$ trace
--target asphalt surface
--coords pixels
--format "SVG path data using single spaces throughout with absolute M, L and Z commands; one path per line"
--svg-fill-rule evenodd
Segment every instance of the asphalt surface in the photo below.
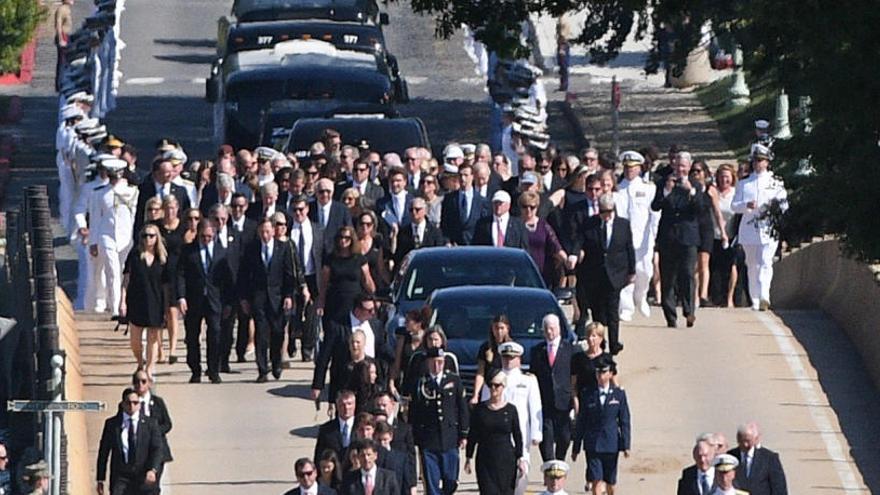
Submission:
M 880 491 L 880 424 L 880 402 L 849 342 L 826 316 L 816 312 L 753 313 L 747 310 L 699 310 L 696 328 L 667 330 L 657 309 L 653 317 L 623 325 L 624 353 L 620 356 L 621 380 L 630 398 L 634 431 L 632 457 L 621 461 L 620 490 L 625 493 L 671 493 L 681 469 L 690 463 L 689 454 L 694 436 L 705 431 L 724 431 L 732 441 L 737 423 L 756 419 L 764 429 L 763 445 L 780 452 L 792 494 L 860 494 Z M 311 454 L 318 423 L 327 419 L 307 398 L 312 366 L 296 361 L 278 382 L 256 385 L 254 363 L 232 365 L 237 374 L 225 375 L 223 385 L 190 385 L 185 364 L 159 365 L 157 391 L 168 403 L 174 423 L 170 438 L 175 460 L 166 470 L 164 494 L 278 494 L 291 487 L 293 460 Z M 212 154 L 210 107 L 202 98 L 216 33 L 216 19 L 227 11 L 231 2 L 206 0 L 130 0 L 123 16 L 123 82 L 116 112 L 107 119 L 111 129 L 142 149 L 142 163 L 148 163 L 153 142 L 163 136 L 178 137 L 194 159 Z M 399 57 L 402 73 L 409 79 L 412 102 L 400 111 L 424 119 L 435 147 L 449 140 L 478 141 L 486 136 L 486 96 L 457 37 L 445 42 L 433 38 L 433 20 L 411 14 L 406 4 L 390 4 L 391 21 L 386 33 L 390 50 Z M 113 325 L 89 315 L 79 315 L 87 397 L 107 401 L 112 408 L 133 367 L 127 337 L 112 331 Z M 53 100 L 44 68 L 26 103 L 32 111 L 20 133 L 27 152 L 14 177 L 14 189 L 31 182 L 53 183 L 51 152 Z M 568 483 L 569 493 L 582 493 L 583 460 L 578 460 Z M 90 445 L 95 456 L 102 417 L 89 415 Z M 533 450 L 531 485 L 538 492 L 538 454 Z M 551 124 L 564 145 L 568 137 L 556 118 Z M 464 477 L 463 492 L 477 491 L 472 477 Z M 560 95 L 552 93 L 551 120 Z M 69 249 L 59 248 L 59 258 L 70 258 Z

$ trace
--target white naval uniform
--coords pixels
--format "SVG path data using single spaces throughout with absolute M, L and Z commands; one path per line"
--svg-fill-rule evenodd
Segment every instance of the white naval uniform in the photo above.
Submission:
M 566 491 L 562 490 L 563 491 L 554 492 L 550 492 L 545 490 L 545 491 L 540 492 L 540 494 L 538 495 L 568 495 Z
M 530 449 L 533 441 L 540 443 L 543 439 L 542 426 L 543 422 L 542 407 L 539 385 L 537 379 L 533 374 L 524 373 L 520 368 L 505 370 L 507 377 L 507 384 L 504 390 L 504 397 L 506 401 L 514 405 L 517 410 L 523 444 L 523 453 L 522 458 L 526 464 L 526 475 L 517 479 L 516 495 L 524 495 L 528 484 L 528 469 L 530 462 Z M 481 400 L 487 400 L 489 396 L 489 388 L 484 385 L 481 392 Z
M 753 309 L 758 309 L 761 301 L 770 302 L 770 290 L 773 274 L 773 259 L 779 243 L 768 220 L 759 218 L 774 200 L 778 201 L 783 211 L 788 207 L 787 192 L 782 181 L 774 176 L 771 172 L 766 171 L 759 174 L 755 173 L 737 183 L 734 197 L 731 203 L 732 210 L 743 215 L 739 228 L 738 241 L 745 253 L 749 289 Z M 755 208 L 750 210 L 747 206 L 748 202 L 755 202 Z
M 661 214 L 652 210 L 651 205 L 656 192 L 656 185 L 637 176 L 633 181 L 625 180 L 621 181 L 615 194 L 616 209 L 618 217 L 629 219 L 634 246 L 636 265 L 635 281 L 622 289 L 620 295 L 620 314 L 622 320 L 629 321 L 637 308 L 646 317 L 650 317 L 650 307 L 647 302 L 647 294 L 653 274 L 653 260 L 655 241 Z
M 93 226 L 90 233 L 90 244 L 98 247 L 98 262 L 104 270 L 107 280 L 108 304 L 112 314 L 117 316 L 121 299 L 122 268 L 127 256 L 133 245 L 133 229 L 136 211 L 138 192 L 137 188 L 131 186 L 122 178 L 114 187 L 109 184 L 95 189 L 96 211 L 96 218 L 90 222 Z
M 190 204 L 194 206 L 199 204 L 198 197 L 198 191 L 194 183 L 190 180 L 183 179 L 180 175 L 171 180 L 171 182 L 176 185 L 180 186 L 184 188 L 190 201 Z
M 76 179 L 73 167 L 73 161 L 71 153 L 76 139 L 76 134 L 74 128 L 62 122 L 56 133 L 56 161 L 59 183 L 58 195 L 59 207 L 59 220 L 64 231 L 69 233 L 71 225 L 71 215 L 72 205 L 76 196 Z
M 79 229 L 88 227 L 88 218 L 97 218 L 98 195 L 93 190 L 108 183 L 108 179 L 99 176 L 85 184 L 80 190 L 73 212 L 76 231 L 71 236 L 71 242 L 76 243 L 78 256 L 78 288 L 77 299 L 81 309 L 98 312 L 103 312 L 106 308 L 106 277 L 102 265 L 98 263 L 98 259 L 89 255 L 89 238 L 83 239 L 79 234 Z

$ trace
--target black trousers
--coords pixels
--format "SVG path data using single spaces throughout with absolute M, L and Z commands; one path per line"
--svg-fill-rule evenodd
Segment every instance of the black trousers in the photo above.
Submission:
M 220 342 L 219 361 L 221 369 L 229 366 L 229 357 L 232 349 L 234 338 L 234 329 L 237 316 L 237 312 L 234 306 L 226 306 L 223 309 L 223 314 L 221 314 L 220 327 L 221 331 L 220 336 Z M 245 340 L 248 338 L 245 335 Z
M 318 299 L 318 295 L 317 274 L 305 276 L 306 283 L 311 297 L 311 302 L 307 306 L 301 293 L 296 296 L 296 311 L 288 326 L 288 352 L 291 353 L 297 349 L 296 342 L 296 337 L 300 338 L 302 345 L 302 352 L 309 354 L 313 354 L 318 338 L 317 331 L 318 327 L 317 322 L 317 317 L 315 313 L 315 303 Z
M 543 462 L 551 460 L 565 460 L 568 447 L 571 442 L 571 421 L 569 415 L 569 410 L 560 410 L 553 408 L 549 409 L 544 409 L 542 428 L 543 439 L 539 446 Z
M 614 289 L 611 284 L 606 275 L 603 274 L 599 280 L 591 280 L 588 285 L 587 289 L 593 321 L 604 324 L 608 328 L 609 346 L 609 350 L 614 352 L 619 342 L 619 305 L 620 289 Z
M 116 474 L 111 477 L 109 495 L 138 495 L 159 494 L 159 486 L 158 475 L 156 484 L 151 486 L 144 483 L 146 472 L 132 474 Z
M 247 346 L 249 339 L 249 326 L 252 316 L 248 313 L 244 312 L 240 305 L 237 304 L 233 312 L 237 321 L 237 328 L 235 340 L 235 346 L 236 354 L 239 360 L 243 360 L 247 351 Z
M 220 325 L 220 313 L 211 310 L 206 301 L 197 308 L 195 304 L 189 307 L 184 319 L 185 329 L 185 341 L 187 350 L 186 357 L 187 363 L 192 373 L 200 375 L 202 371 L 201 364 L 201 350 L 200 346 L 201 324 L 204 319 L 206 326 L 206 351 L 207 371 L 209 375 L 219 372 L 221 346 L 220 341 L 221 330 Z
M 589 284 L 587 275 L 579 270 L 575 273 L 577 281 L 575 291 L 575 301 L 579 310 L 579 319 L 576 323 L 576 331 L 579 337 L 586 337 L 583 328 L 587 319 L 590 315 L 590 308 L 588 284 Z
M 675 323 L 677 318 L 677 300 L 681 300 L 683 316 L 694 315 L 694 275 L 697 257 L 697 247 L 674 244 L 667 246 L 662 246 L 659 250 L 662 299 L 662 308 L 667 323 Z
M 282 368 L 282 349 L 284 337 L 283 318 L 283 313 L 276 313 L 265 307 L 256 307 L 254 311 L 255 333 L 255 346 L 256 362 L 259 375 L 268 375 L 270 360 L 272 367 L 271 371 L 280 372 Z

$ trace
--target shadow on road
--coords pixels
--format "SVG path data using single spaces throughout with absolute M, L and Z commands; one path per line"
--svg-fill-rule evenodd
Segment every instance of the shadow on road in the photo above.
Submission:
M 818 311 L 805 311 L 789 310 L 776 312 L 807 352 L 810 363 L 817 371 L 819 383 L 839 421 L 842 431 L 851 448 L 850 454 L 871 493 L 880 493 L 880 465 L 876 461 L 880 453 L 880 424 L 877 420 L 880 415 L 880 398 L 863 365 L 853 344 L 841 330 L 830 322 L 828 316 Z M 837 331 L 828 331 L 831 327 Z
M 312 426 L 300 427 L 290 430 L 289 435 L 302 438 L 317 438 L 318 430 L 319 426 L 317 424 Z
M 216 59 L 216 54 L 203 54 L 199 53 L 197 54 L 165 55 L 154 55 L 153 57 L 158 60 L 169 61 L 188 64 L 209 65 Z
M 198 48 L 215 48 L 217 43 L 216 39 L 202 38 L 203 39 L 177 38 L 161 38 L 159 39 L 153 39 L 154 43 L 161 45 L 171 45 L 183 47 Z

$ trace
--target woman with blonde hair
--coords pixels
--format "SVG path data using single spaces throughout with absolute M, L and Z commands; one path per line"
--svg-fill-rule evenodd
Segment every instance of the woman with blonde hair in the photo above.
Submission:
M 179 203 L 176 197 L 168 194 L 162 202 L 162 207 L 164 215 L 159 227 L 167 255 L 167 262 L 168 282 L 165 287 L 167 307 L 165 317 L 169 340 L 168 364 L 173 364 L 177 362 L 176 350 L 179 327 L 179 310 L 171 293 L 171 286 L 176 277 L 178 260 L 184 244 L 184 234 L 188 231 L 187 223 L 182 221 L 178 215 Z M 159 339 L 158 362 L 164 362 L 164 351 L 161 333 Z
M 164 217 L 164 212 L 162 206 L 162 201 L 157 197 L 152 197 L 145 202 L 144 223 L 148 223 L 157 224 L 161 223 Z
M 163 284 L 168 281 L 167 264 L 167 254 L 158 225 L 148 224 L 142 228 L 137 248 L 131 251 L 126 261 L 123 276 L 119 314 L 129 322 L 130 330 L 129 334 L 132 351 L 137 361 L 138 367 L 143 367 L 149 376 L 153 377 L 159 346 L 159 337 L 165 322 L 165 295 Z M 145 328 L 147 332 L 147 340 L 146 361 L 143 355 L 142 339 Z

